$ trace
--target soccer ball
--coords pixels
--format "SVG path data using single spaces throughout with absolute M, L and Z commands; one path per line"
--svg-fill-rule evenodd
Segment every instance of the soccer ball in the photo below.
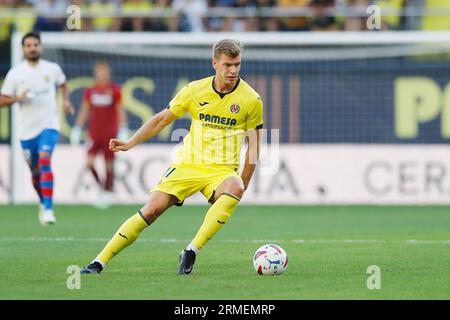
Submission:
M 278 275 L 283 273 L 287 267 L 288 262 L 288 258 L 286 253 L 284 249 L 279 246 L 275 244 L 266 244 L 257 249 L 253 257 L 253 261 L 254 267 L 257 273 L 261 275 Z

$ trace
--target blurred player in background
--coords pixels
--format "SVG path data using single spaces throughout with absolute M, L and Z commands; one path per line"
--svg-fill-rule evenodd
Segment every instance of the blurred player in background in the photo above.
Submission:
M 192 122 L 189 134 L 184 138 L 183 145 L 177 152 L 177 158 L 164 173 L 161 181 L 152 191 L 146 205 L 124 223 L 92 263 L 80 270 L 83 274 L 100 273 L 106 264 L 118 253 L 136 240 L 141 232 L 152 223 L 165 211 L 173 205 L 181 205 L 185 199 L 200 191 L 211 204 L 202 225 L 190 244 L 180 253 L 178 274 L 183 275 L 190 275 L 197 255 L 204 246 L 221 228 L 233 213 L 249 184 L 256 166 L 259 149 L 259 131 L 263 125 L 263 104 L 259 95 L 243 80 L 238 77 L 241 64 L 241 47 L 238 41 L 226 39 L 214 44 L 212 64 L 216 75 L 189 83 L 180 91 L 165 110 L 153 116 L 127 141 L 111 139 L 109 146 L 112 151 L 126 151 L 147 140 L 154 137 L 164 128 L 175 120 L 189 112 L 192 118 Z M 249 143 L 242 172 L 239 176 L 240 151 L 245 138 Z
M 59 122 L 56 101 L 56 87 L 60 87 L 63 99 L 64 112 L 74 114 L 74 109 L 68 98 L 68 93 L 66 85 L 66 77 L 58 64 L 41 59 L 42 51 L 40 36 L 35 33 L 27 33 L 22 39 L 23 52 L 25 60 L 10 70 L 7 74 L 1 90 L 0 105 L 11 105 L 18 102 L 19 110 L 19 135 L 25 158 L 31 170 L 33 185 L 40 199 L 39 221 L 43 225 L 54 224 L 56 220 L 53 209 L 53 187 L 54 179 L 51 164 L 51 157 L 59 136 Z
M 73 129 L 70 138 L 72 144 L 78 144 L 80 141 L 82 129 L 88 121 L 88 132 L 86 143 L 88 149 L 87 154 L 87 166 L 101 190 L 99 200 L 96 204 L 101 208 L 108 208 L 113 190 L 114 174 L 114 153 L 109 148 L 109 139 L 117 137 L 121 140 L 128 140 L 128 131 L 126 114 L 121 102 L 121 87 L 111 81 L 111 69 L 107 61 L 101 60 L 96 63 L 93 70 L 94 76 L 94 82 L 93 86 L 85 89 L 82 104 Z M 101 181 L 99 174 L 95 167 L 94 162 L 95 158 L 98 153 L 103 154 L 105 167 L 105 172 L 103 181 Z

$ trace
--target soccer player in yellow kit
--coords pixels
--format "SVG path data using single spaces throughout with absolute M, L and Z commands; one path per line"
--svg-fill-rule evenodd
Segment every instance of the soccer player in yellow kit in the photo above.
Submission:
M 260 131 L 263 125 L 263 104 L 260 97 L 239 75 L 241 64 L 241 44 L 235 40 L 225 39 L 214 44 L 212 64 L 216 75 L 188 83 L 170 102 L 168 108 L 153 116 L 127 142 L 111 138 L 109 146 L 113 152 L 126 151 L 155 136 L 165 127 L 189 111 L 192 121 L 189 133 L 184 139 L 182 147 L 178 149 L 176 159 L 164 173 L 160 182 L 152 191 L 146 204 L 134 215 L 124 222 L 105 247 L 92 262 L 81 270 L 82 274 L 100 273 L 108 262 L 118 253 L 137 239 L 141 232 L 151 224 L 172 205 L 181 205 L 186 198 L 200 191 L 204 195 L 211 205 L 200 228 L 192 241 L 180 254 L 179 275 L 191 274 L 196 257 L 205 244 L 216 234 L 234 212 L 250 181 L 256 166 L 259 153 Z M 240 176 L 238 172 L 239 167 L 240 151 L 245 138 L 248 143 L 244 165 Z

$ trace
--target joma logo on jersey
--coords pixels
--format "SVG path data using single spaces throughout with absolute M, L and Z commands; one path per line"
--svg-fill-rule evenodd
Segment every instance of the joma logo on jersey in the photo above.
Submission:
M 199 119 L 204 121 L 209 122 L 220 124 L 233 126 L 236 125 L 237 121 L 236 119 L 224 117 L 220 117 L 215 115 L 211 115 L 207 114 L 199 113 Z

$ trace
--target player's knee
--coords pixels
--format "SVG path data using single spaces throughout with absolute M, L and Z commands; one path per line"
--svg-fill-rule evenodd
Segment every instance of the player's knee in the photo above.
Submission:
M 239 188 L 238 186 L 234 194 L 234 195 L 238 197 L 239 199 L 243 197 L 244 193 L 244 191 L 245 191 L 243 186 L 239 186 Z
M 143 208 L 142 207 L 140 211 L 143 217 L 149 224 L 156 220 L 164 211 L 163 209 L 157 206 L 147 204 Z
M 50 153 L 48 152 L 42 151 L 40 152 L 39 153 L 39 158 L 42 159 L 46 159 L 46 158 L 50 159 Z
M 228 194 L 229 193 L 239 198 L 242 198 L 243 195 L 245 190 L 244 191 L 244 186 L 239 182 L 234 182 L 229 186 L 228 190 Z

